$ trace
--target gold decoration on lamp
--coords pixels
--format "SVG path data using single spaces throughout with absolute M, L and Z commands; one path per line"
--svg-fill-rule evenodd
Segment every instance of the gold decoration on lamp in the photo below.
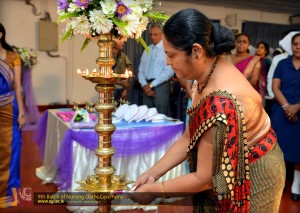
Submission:
M 76 181 L 81 186 L 75 190 L 77 191 L 98 192 L 112 192 L 122 190 L 129 190 L 128 184 L 133 183 L 132 181 L 127 181 L 125 175 L 114 175 L 116 170 L 112 163 L 112 157 L 115 153 L 115 149 L 112 145 L 112 135 L 116 128 L 112 121 L 112 113 L 115 109 L 113 94 L 115 88 L 114 84 L 131 76 L 131 73 L 127 71 L 125 74 L 114 74 L 111 67 L 115 64 L 115 60 L 112 56 L 112 48 L 114 44 L 111 33 L 107 34 L 101 34 L 98 41 L 99 51 L 99 56 L 96 61 L 96 62 L 99 67 L 99 71 L 94 70 L 90 73 L 86 70 L 82 72 L 78 69 L 78 74 L 96 84 L 95 88 L 99 95 L 99 103 L 96 103 L 95 108 L 98 113 L 98 122 L 94 128 L 98 135 L 98 147 L 94 150 L 98 158 L 98 164 L 94 170 L 95 175 L 89 175 L 86 180 Z M 99 201 L 99 212 L 113 212 L 110 206 L 110 199 L 107 200 Z M 104 201 L 105 205 L 101 205 Z

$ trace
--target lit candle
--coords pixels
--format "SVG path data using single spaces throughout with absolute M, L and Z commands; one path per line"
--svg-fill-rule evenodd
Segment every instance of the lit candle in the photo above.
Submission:
M 89 74 L 89 70 L 87 68 L 86 70 L 86 76 L 90 75 Z
M 95 68 L 92 70 L 92 76 L 96 76 L 97 72 Z
M 79 69 L 77 69 L 77 74 L 81 76 L 82 76 L 82 71 Z
M 127 70 L 126 68 L 125 75 L 126 79 L 127 78 L 131 76 L 132 76 L 132 72 Z

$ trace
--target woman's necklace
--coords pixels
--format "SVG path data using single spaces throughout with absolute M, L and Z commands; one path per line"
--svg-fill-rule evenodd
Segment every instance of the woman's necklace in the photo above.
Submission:
M 219 58 L 218 55 L 213 65 L 212 66 L 210 71 L 205 81 L 204 82 L 203 86 L 200 88 L 199 87 L 199 81 L 197 84 L 197 91 L 200 95 L 201 94 L 205 87 L 206 87 L 211 76 L 214 71 L 218 61 Z

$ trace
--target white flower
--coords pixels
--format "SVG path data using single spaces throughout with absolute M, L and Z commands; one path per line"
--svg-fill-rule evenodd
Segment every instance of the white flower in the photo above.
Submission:
M 88 19 L 85 15 L 82 15 L 76 18 L 71 21 L 71 26 L 73 30 L 74 35 L 78 34 L 86 36 L 87 35 L 91 33 L 91 28 Z
M 103 33 L 105 34 L 106 33 L 110 32 L 113 27 L 113 23 L 111 19 L 108 19 L 102 11 L 98 10 L 92 10 L 94 11 L 90 11 L 90 19 L 89 19 L 92 23 L 91 25 L 93 30 L 95 30 L 98 34 Z
M 130 4 L 130 8 L 133 12 L 132 13 L 139 17 L 141 17 L 143 13 L 143 10 L 141 6 L 135 3 L 131 5 Z
M 104 0 L 106 1 L 102 1 L 100 2 L 102 11 L 105 15 L 114 15 L 116 10 L 117 4 L 115 0 Z
M 31 48 L 16 48 L 16 49 L 18 52 L 22 62 L 22 64 L 24 67 L 28 67 L 31 68 L 32 66 L 37 64 L 38 62 L 37 57 L 37 53 Z
M 116 39 L 125 41 L 129 38 L 141 38 L 142 31 L 146 30 L 146 27 L 150 20 L 148 12 L 151 12 L 152 8 L 153 0 L 58 0 L 58 7 L 57 12 L 59 16 L 59 22 L 66 22 L 66 26 L 64 34 L 62 37 L 63 41 L 70 38 L 74 35 L 78 34 L 88 37 L 85 39 L 90 39 L 91 36 L 96 37 L 100 34 L 110 33 L 113 29 L 117 30 L 118 35 Z M 167 18 L 167 16 L 162 16 L 159 12 L 154 12 L 150 15 L 155 19 L 162 20 Z M 148 47 L 142 42 L 141 44 L 146 48 Z M 79 5 L 85 5 L 83 6 L 77 6 Z
M 70 3 L 69 6 L 70 7 L 66 10 L 69 12 L 73 12 L 77 11 L 77 12 L 81 10 L 80 6 L 79 8 L 78 5 L 74 4 L 75 3 Z
M 137 29 L 139 25 L 139 19 L 136 15 L 132 14 L 126 14 L 128 15 L 124 15 L 121 19 L 122 22 L 123 20 L 126 24 L 126 26 L 125 28 L 127 32 L 127 36 L 131 37 L 135 36 L 132 34 L 136 33 Z M 125 36 L 126 36 L 126 34 L 121 27 L 117 27 L 117 29 L 120 35 Z
M 73 121 L 76 122 L 88 122 L 86 123 L 90 122 L 90 119 L 88 111 L 85 109 L 80 109 L 76 110 L 74 115 L 73 117 Z
M 144 13 L 145 13 L 152 10 L 152 4 L 153 4 L 152 0 L 136 0 L 135 2 L 142 7 Z
M 57 12 L 60 17 L 62 15 L 65 14 L 65 10 L 61 10 L 58 8 Z
M 147 17 L 142 17 L 141 19 L 135 35 L 136 40 L 137 39 L 140 38 L 144 30 L 145 31 L 147 28 L 147 24 L 148 26 L 149 21 Z

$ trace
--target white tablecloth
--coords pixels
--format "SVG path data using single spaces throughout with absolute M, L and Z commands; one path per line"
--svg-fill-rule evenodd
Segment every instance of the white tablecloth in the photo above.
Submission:
M 70 123 L 62 121 L 56 114 L 59 110 L 59 109 L 48 110 L 47 130 L 45 144 L 45 149 L 43 161 L 43 165 L 36 169 L 36 175 L 46 183 L 55 182 L 56 170 L 54 162 L 55 158 L 58 153 L 61 143 L 65 133 L 70 128 Z M 116 169 L 116 175 L 126 175 L 127 179 L 135 181 L 139 175 L 145 171 L 157 162 L 177 139 L 181 136 L 182 132 L 178 132 L 178 134 L 169 141 L 165 143 L 157 150 L 149 153 L 140 154 L 127 157 L 112 157 L 112 162 Z M 73 142 L 73 157 L 74 167 L 70 192 L 74 192 L 79 186 L 76 181 L 86 179 L 87 175 L 94 175 L 93 171 L 97 163 L 97 157 L 94 153 L 94 150 L 90 150 L 82 146 L 74 140 Z M 186 167 L 185 163 L 182 163 L 164 175 L 159 181 L 171 179 L 186 173 Z M 73 206 L 67 208 L 72 211 L 83 212 L 89 209 L 93 211 L 92 207 L 86 207 Z M 125 207 L 120 206 L 115 208 L 117 210 L 124 209 L 128 209 L 129 206 Z M 154 207 L 149 207 L 144 207 L 144 210 Z M 149 146 L 151 146 L 151 142 L 149 140 Z M 134 206 L 130 208 L 138 208 Z

